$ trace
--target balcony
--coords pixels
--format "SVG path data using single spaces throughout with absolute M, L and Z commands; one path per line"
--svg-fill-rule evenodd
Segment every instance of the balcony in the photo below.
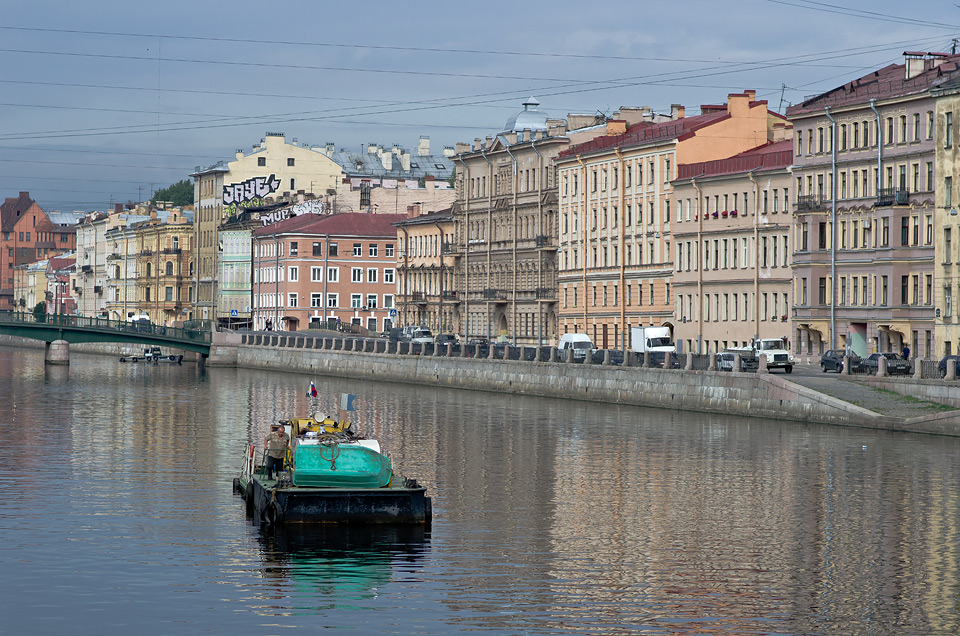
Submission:
M 545 235 L 539 235 L 535 237 L 535 243 L 537 248 L 547 248 L 551 247 L 550 242 L 551 244 L 550 237 Z
M 883 188 L 878 193 L 876 207 L 887 206 L 900 206 L 909 205 L 910 192 L 902 188 Z
M 455 290 L 444 290 L 442 293 L 442 299 L 445 300 L 454 300 L 454 301 L 458 300 L 457 293 Z
M 410 294 L 410 299 L 412 303 L 419 304 L 426 304 L 427 302 L 426 293 L 421 291 L 417 291 Z
M 461 249 L 459 245 L 455 243 L 443 243 L 442 250 L 442 255 L 458 255 L 461 253 Z
M 507 294 L 506 290 L 498 289 L 493 289 L 489 288 L 483 290 L 482 296 L 484 300 L 488 300 L 500 302 L 506 302 L 507 298 Z
M 163 254 L 170 254 L 177 255 L 181 254 L 182 250 L 179 248 L 164 248 L 162 251 Z
M 81 268 L 81 272 L 84 273 L 92 273 L 93 269 L 94 268 L 90 265 L 82 265 Z
M 153 252 L 152 250 L 148 249 L 144 249 L 139 252 L 140 257 L 141 256 L 152 256 Z
M 118 253 L 113 253 L 108 255 L 107 254 L 106 260 L 110 261 L 113 260 L 118 260 L 122 258 L 122 255 Z
M 535 294 L 537 300 L 542 300 L 555 301 L 557 296 L 557 290 L 552 288 L 537 288 Z
M 796 212 L 818 211 L 823 209 L 823 203 L 818 195 L 801 195 L 797 197 L 796 208 Z

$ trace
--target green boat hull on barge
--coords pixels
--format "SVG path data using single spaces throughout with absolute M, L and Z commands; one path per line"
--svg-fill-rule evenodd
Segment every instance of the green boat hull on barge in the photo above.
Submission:
M 432 518 L 431 501 L 423 487 L 414 480 L 395 474 L 389 459 L 381 453 L 378 442 L 357 437 L 350 432 L 348 422 L 335 422 L 321 418 L 297 418 L 281 423 L 290 428 L 292 443 L 287 471 L 277 479 L 268 476 L 262 467 L 254 464 L 255 448 L 251 445 L 246 453 L 243 472 L 233 481 L 234 491 L 243 496 L 249 513 L 262 523 L 273 524 L 319 523 L 324 524 L 372 524 L 429 525 Z

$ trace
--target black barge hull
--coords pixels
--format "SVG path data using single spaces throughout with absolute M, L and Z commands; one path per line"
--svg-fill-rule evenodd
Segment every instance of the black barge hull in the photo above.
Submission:
M 252 478 L 238 478 L 234 480 L 234 490 L 243 497 L 251 514 L 262 523 L 275 524 L 374 524 L 429 525 L 432 518 L 431 500 L 426 495 L 426 489 L 418 485 L 411 487 L 406 486 L 365 489 L 311 488 L 294 486 L 276 487 L 276 482 L 255 474 Z

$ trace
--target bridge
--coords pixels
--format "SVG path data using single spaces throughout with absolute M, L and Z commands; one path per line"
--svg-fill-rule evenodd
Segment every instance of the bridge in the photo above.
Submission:
M 48 342 L 47 361 L 51 361 L 49 344 L 58 341 L 74 343 L 111 342 L 144 346 L 164 346 L 198 353 L 205 357 L 211 352 L 212 331 L 114 320 L 65 314 L 46 314 L 37 318 L 30 312 L 0 311 L 0 334 L 15 336 Z

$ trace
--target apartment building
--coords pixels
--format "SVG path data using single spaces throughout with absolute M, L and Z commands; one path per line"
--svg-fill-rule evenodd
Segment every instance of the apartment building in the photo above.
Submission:
M 407 218 L 395 224 L 399 249 L 397 263 L 397 325 L 416 325 L 429 327 L 434 333 L 448 333 L 454 331 L 460 323 L 459 306 L 455 282 L 454 235 L 455 231 L 453 215 L 450 209 L 420 214 L 420 205 L 413 205 L 408 208 Z
M 689 208 L 694 198 L 685 201 L 688 207 L 680 210 L 671 185 L 680 164 L 702 162 L 729 157 L 784 136 L 785 119 L 767 109 L 767 102 L 756 100 L 755 91 L 729 95 L 726 105 L 703 105 L 699 116 L 685 117 L 685 107 L 673 105 L 671 114 L 654 121 L 643 120 L 635 123 L 615 119 L 607 122 L 605 133 L 586 143 L 571 146 L 560 153 L 555 163 L 559 185 L 559 328 L 561 333 L 586 332 L 600 348 L 627 348 L 629 331 L 632 326 L 674 326 L 672 234 L 678 214 L 690 219 L 701 211 Z
M 105 230 L 104 237 L 106 248 L 106 298 L 104 307 L 109 318 L 113 320 L 126 320 L 139 312 L 137 305 L 136 274 L 140 249 L 134 229 L 125 223 Z M 128 222 L 136 223 L 148 220 L 150 215 L 137 215 L 128 218 Z
M 192 279 L 193 268 L 192 243 L 194 238 L 193 221 L 193 210 L 164 210 L 165 214 L 161 216 L 157 211 L 151 211 L 149 219 L 131 225 L 136 237 L 138 248 L 135 285 L 138 311 L 147 313 L 154 324 L 172 325 L 176 321 L 192 319 L 193 286 Z
M 789 341 L 791 336 L 790 319 L 792 276 L 790 264 L 792 221 L 790 191 L 793 179 L 790 173 L 792 142 L 787 140 L 769 143 L 726 159 L 679 165 L 677 178 L 671 183 L 678 213 L 672 226 L 673 248 L 674 335 L 679 351 L 714 353 L 729 347 L 750 346 L 756 338 L 783 338 Z
M 955 126 L 960 124 L 960 78 L 954 78 L 930 91 L 935 100 L 934 165 L 935 202 L 934 221 L 935 256 L 934 261 L 934 329 L 935 355 L 946 355 L 960 352 L 960 309 L 955 305 L 960 296 L 960 217 L 957 212 L 960 207 L 960 196 L 954 190 L 960 186 L 960 136 Z
M 915 356 L 931 356 L 944 347 L 935 347 L 935 283 L 936 99 L 930 91 L 960 76 L 960 55 L 907 52 L 903 64 L 891 64 L 789 108 L 786 114 L 794 126 L 794 190 L 796 194 L 794 252 L 794 338 L 796 353 L 816 358 L 828 347 L 844 348 L 862 356 L 877 351 L 898 351 L 907 343 Z
M 253 234 L 253 323 L 255 329 L 265 329 L 269 321 L 272 328 L 293 331 L 306 328 L 313 322 L 356 324 L 376 333 L 393 325 L 391 310 L 395 310 L 397 255 L 397 230 L 393 224 L 403 220 L 406 215 L 345 213 L 333 215 L 301 215 L 255 230 Z
M 32 199 L 27 191 L 21 191 L 18 196 L 6 198 L 0 208 L 0 310 L 10 310 L 21 306 L 20 300 L 25 299 L 14 294 L 16 272 L 25 270 L 15 268 L 52 256 L 72 251 L 76 248 L 76 228 L 77 216 L 70 213 L 46 212 Z

